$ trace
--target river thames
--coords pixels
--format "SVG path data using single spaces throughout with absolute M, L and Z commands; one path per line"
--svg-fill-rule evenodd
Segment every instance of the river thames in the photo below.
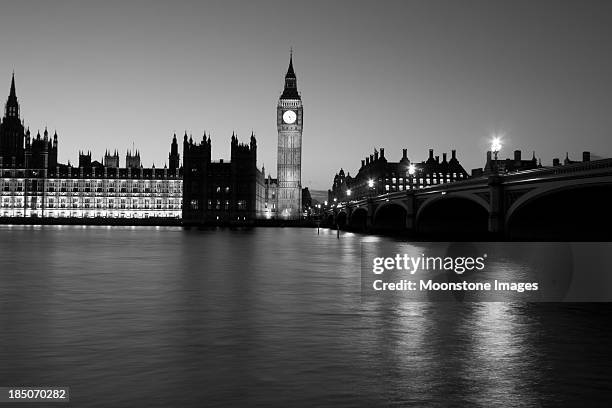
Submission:
M 172 227 L 36 226 L 0 226 L 0 386 L 71 386 L 71 407 L 320 406 L 529 406 L 608 406 L 612 381 L 610 303 L 582 304 L 459 302 L 390 302 L 362 301 L 360 283 L 361 242 L 394 239 L 345 233 L 338 240 L 335 231 L 285 228 L 258 228 L 246 231 L 219 230 L 213 231 L 187 230 Z

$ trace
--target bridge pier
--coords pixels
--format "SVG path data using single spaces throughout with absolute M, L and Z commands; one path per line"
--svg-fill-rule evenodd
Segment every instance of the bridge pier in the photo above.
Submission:
M 407 196 L 406 200 L 404 200 L 406 212 L 405 229 L 410 232 L 414 232 L 416 227 L 416 210 L 415 212 L 416 205 L 415 200 L 414 193 Z
M 374 224 L 373 222 L 374 220 L 374 214 L 376 209 L 374 204 L 372 200 L 370 199 L 369 198 L 367 205 L 367 212 L 366 223 L 365 227 L 367 232 L 371 232 Z
M 503 236 L 504 232 L 505 217 L 504 206 L 504 191 L 501 177 L 498 175 L 491 175 L 488 179 L 490 198 L 490 208 L 488 224 L 488 232 L 495 236 Z

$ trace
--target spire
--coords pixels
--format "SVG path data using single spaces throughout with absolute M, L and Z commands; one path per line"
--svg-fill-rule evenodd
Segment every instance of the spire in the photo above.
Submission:
M 15 98 L 16 100 L 15 80 L 14 75 L 14 71 L 13 71 L 11 83 L 10 93 L 9 98 Z
M 19 119 L 19 106 L 16 94 L 14 71 L 13 73 L 11 83 L 10 91 L 5 108 L 5 117 L 10 117 Z
M 291 47 L 290 52 L 290 60 L 288 70 L 286 75 L 285 78 L 296 78 L 296 76 L 294 70 L 292 60 L 293 50 Z
M 297 90 L 297 80 L 295 72 L 293 66 L 292 55 L 293 57 L 293 50 L 291 49 L 290 53 L 290 57 L 289 66 L 287 72 L 285 76 L 285 84 L 283 92 L 280 99 L 301 99 L 299 94 Z

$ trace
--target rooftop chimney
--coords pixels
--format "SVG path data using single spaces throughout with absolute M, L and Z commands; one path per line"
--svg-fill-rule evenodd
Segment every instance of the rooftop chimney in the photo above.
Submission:
M 407 149 L 403 149 L 403 154 L 402 158 L 405 159 L 407 159 Z
M 439 156 L 435 156 L 435 159 L 436 163 L 439 163 Z
M 515 150 L 514 153 L 514 160 L 517 161 L 521 161 L 521 150 Z
M 433 159 L 433 155 L 434 151 L 433 149 L 429 149 L 429 159 Z
M 554 158 L 553 161 L 553 166 L 560 166 L 560 162 L 559 158 Z
M 447 162 L 447 153 L 443 153 L 443 162 Z
M 381 148 L 380 151 L 380 157 L 383 158 L 384 158 L 384 148 Z
M 361 160 L 361 167 L 364 167 L 365 165 L 365 160 Z
M 452 159 L 456 159 L 456 150 L 453 149 L 451 152 L 451 155 Z
M 379 157 L 379 154 L 377 150 L 375 150 L 374 155 L 374 160 L 377 161 L 378 161 Z
M 368 157 L 366 157 L 365 161 L 367 166 L 368 164 L 369 166 L 370 160 L 370 158 Z
M 587 162 L 590 161 L 590 152 L 586 151 L 584 151 L 583 154 L 583 162 Z

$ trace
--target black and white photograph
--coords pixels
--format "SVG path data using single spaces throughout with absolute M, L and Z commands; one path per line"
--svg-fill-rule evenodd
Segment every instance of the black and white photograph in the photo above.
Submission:
M 612 146 L 612 2 L 599 0 L 353 0 L 290 2 L 278 0 L 4 0 L 0 1 L 0 269 L 0 407 L 284 407 L 608 407 L 612 405 Z

